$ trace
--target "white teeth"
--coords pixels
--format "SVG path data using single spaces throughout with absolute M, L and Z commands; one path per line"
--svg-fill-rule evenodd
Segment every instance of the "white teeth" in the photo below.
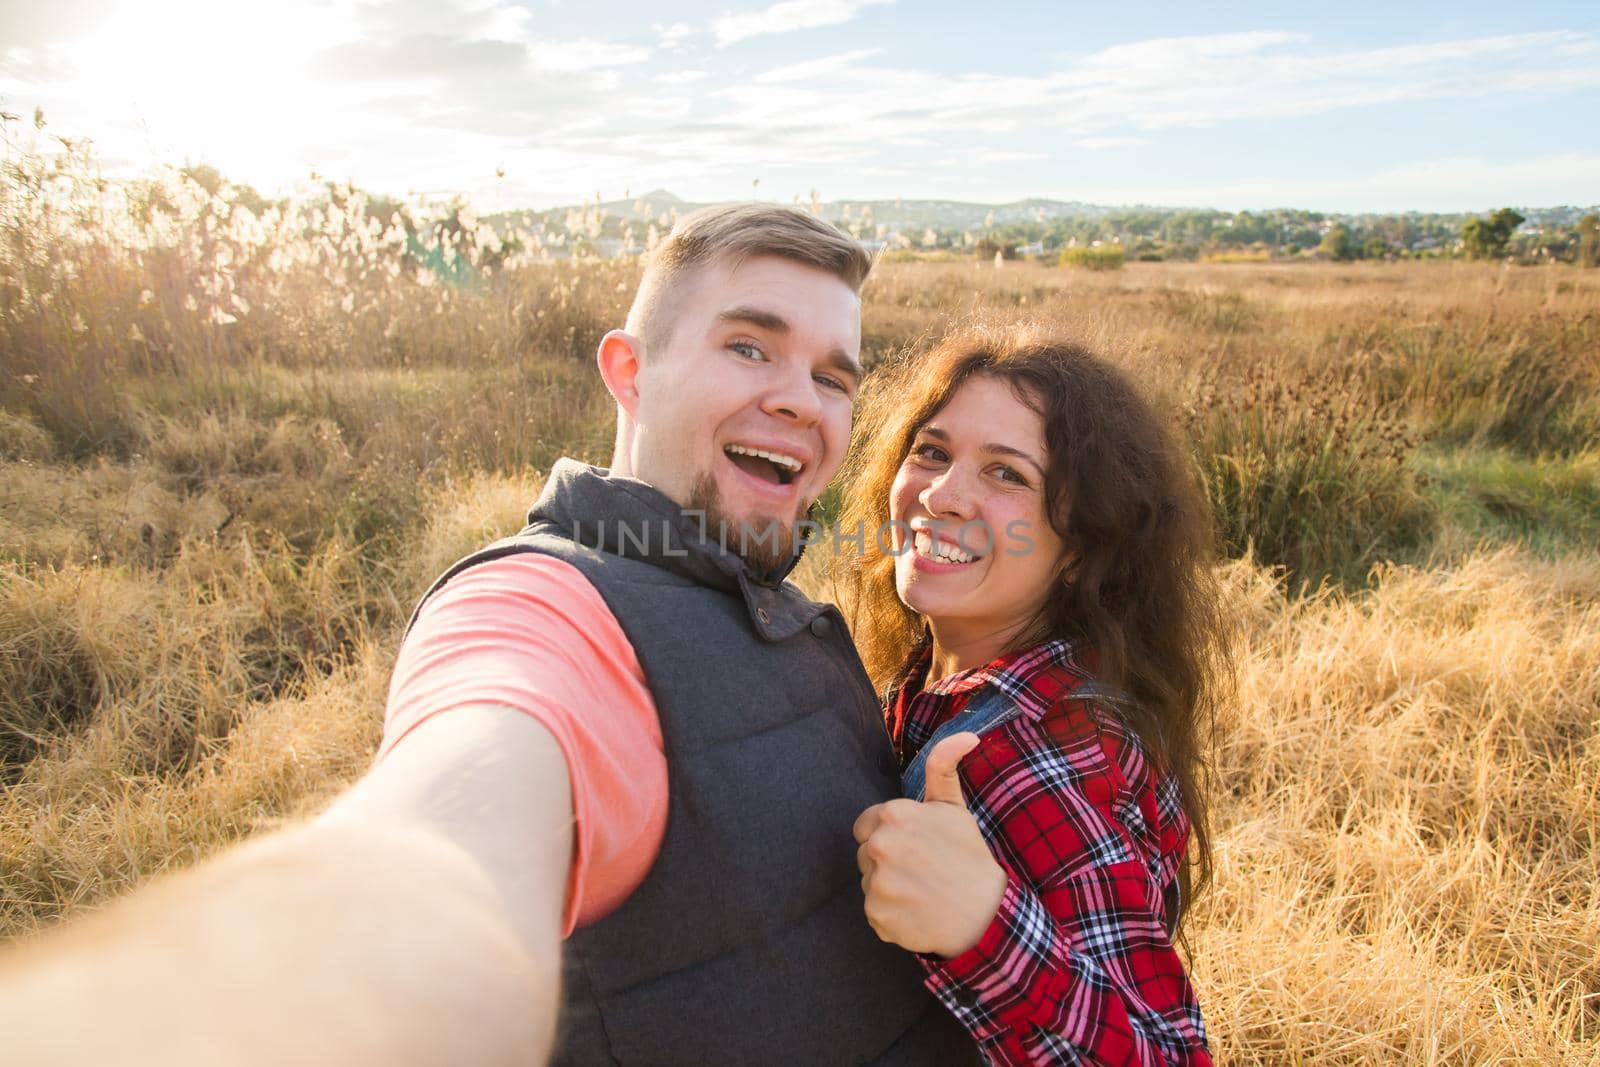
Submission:
M 977 556 L 941 540 L 936 542 L 925 529 L 918 529 L 915 533 L 914 541 L 916 551 L 923 556 L 949 562 L 963 564 L 973 562 Z
M 792 472 L 798 472 L 803 466 L 802 461 L 786 455 L 754 449 L 738 445 L 727 445 L 724 451 L 766 459 Z

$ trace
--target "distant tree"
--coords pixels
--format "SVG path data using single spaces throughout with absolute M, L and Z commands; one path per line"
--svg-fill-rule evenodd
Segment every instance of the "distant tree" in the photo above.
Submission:
M 1513 209 L 1509 208 L 1503 208 L 1494 212 L 1490 217 L 1489 222 L 1496 232 L 1505 234 L 1507 238 L 1525 221 L 1525 217 Z
M 222 175 L 215 167 L 207 164 L 192 164 L 181 168 L 180 173 L 200 187 L 209 195 L 216 195 L 224 182 Z
M 1462 225 L 1461 238 L 1464 251 L 1470 259 L 1490 259 L 1503 257 L 1513 232 L 1524 220 L 1524 216 L 1510 208 L 1502 208 L 1492 213 L 1487 219 L 1470 218 Z
M 191 164 L 181 169 L 180 173 L 205 191 L 208 195 L 216 196 L 226 187 L 234 202 L 248 208 L 253 214 L 260 215 L 270 203 L 249 185 L 230 182 L 214 167 L 208 164 Z
M 1377 232 L 1393 250 L 1405 250 L 1410 248 L 1417 235 L 1416 228 L 1409 219 L 1403 216 L 1386 216 L 1377 223 Z
M 1341 224 L 1334 224 L 1322 238 L 1319 249 L 1337 261 L 1348 261 L 1357 258 L 1357 248 L 1349 230 Z
M 975 256 L 981 260 L 993 260 L 997 254 L 1004 260 L 1015 260 L 1017 253 L 1017 242 L 991 237 L 986 235 L 977 241 L 975 247 Z
M 1581 267 L 1600 267 L 1600 216 L 1592 213 L 1582 217 L 1577 224 L 1578 242 L 1576 261 Z
M 1385 259 L 1389 257 L 1392 251 L 1390 244 L 1382 237 L 1375 235 L 1367 239 L 1362 248 L 1362 258 L 1377 260 Z

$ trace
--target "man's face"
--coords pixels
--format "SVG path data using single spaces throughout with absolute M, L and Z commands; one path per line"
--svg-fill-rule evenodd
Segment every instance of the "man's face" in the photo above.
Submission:
M 794 525 L 828 484 L 847 451 L 855 392 L 859 384 L 860 304 L 847 284 L 827 272 L 777 257 L 758 257 L 734 267 L 713 262 L 680 282 L 670 310 L 670 335 L 664 347 L 647 351 L 637 381 L 639 395 L 631 460 L 634 476 L 655 486 L 682 506 L 707 510 L 713 530 L 720 520 L 729 547 L 740 552 L 740 530 L 751 532 L 743 554 L 760 568 L 787 558 Z M 776 548 L 754 546 L 755 537 L 775 525 L 781 537 Z

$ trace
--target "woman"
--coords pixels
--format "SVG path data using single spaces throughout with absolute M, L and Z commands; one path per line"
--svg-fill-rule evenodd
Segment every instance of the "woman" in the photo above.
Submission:
M 911 799 L 870 808 L 856 825 L 868 917 L 882 937 L 922 953 L 930 988 L 970 1030 L 993 1063 L 1210 1062 L 1199 1008 L 1174 945 L 1180 913 L 1210 870 L 1201 752 L 1212 717 L 1224 643 L 1210 571 L 1211 520 L 1174 440 L 1122 372 L 1075 345 L 1039 341 L 1013 329 L 968 332 L 886 373 L 868 404 L 843 526 L 885 531 L 840 577 L 859 649 L 877 685 L 889 685 L 885 714 Z

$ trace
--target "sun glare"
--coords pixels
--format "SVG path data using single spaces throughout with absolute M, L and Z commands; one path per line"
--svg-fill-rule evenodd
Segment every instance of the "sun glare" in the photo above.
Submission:
M 339 92 L 335 79 L 316 62 L 320 52 L 354 35 L 345 7 L 311 0 L 294 0 L 256 7 L 177 0 L 151 4 L 128 0 L 67 52 L 81 98 L 97 101 L 131 133 L 112 150 L 135 163 L 199 158 L 262 179 L 290 180 L 305 171 L 307 146 L 323 139 L 338 143 L 323 121 Z

